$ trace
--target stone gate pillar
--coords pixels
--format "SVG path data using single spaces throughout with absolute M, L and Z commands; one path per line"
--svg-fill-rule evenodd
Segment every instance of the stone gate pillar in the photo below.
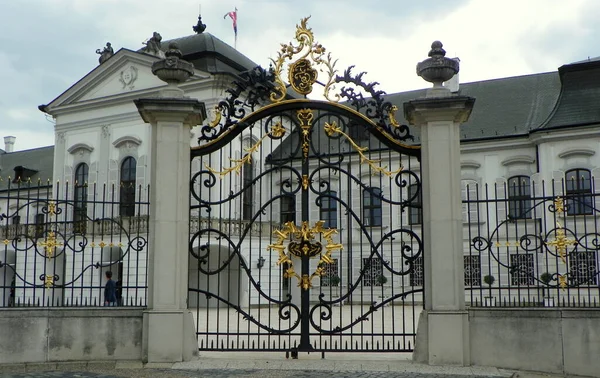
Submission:
M 434 87 L 428 90 L 426 97 L 404 103 L 405 116 L 409 123 L 421 127 L 421 164 L 423 228 L 425 283 L 425 309 L 420 317 L 414 356 L 415 360 L 432 364 L 470 365 L 468 315 L 465 308 L 461 193 L 460 150 L 460 125 L 468 119 L 475 100 L 469 97 L 454 95 L 441 84 L 458 72 L 458 62 L 444 57 L 445 53 L 440 42 L 435 41 L 429 54 L 430 58 L 416 65 L 418 74 L 426 80 L 434 83 Z
M 201 123 L 206 116 L 204 104 L 195 99 L 186 98 L 176 84 L 186 81 L 193 73 L 193 64 L 179 59 L 181 55 L 176 45 L 170 45 L 165 59 L 152 64 L 152 72 L 170 85 L 159 92 L 159 97 L 135 100 L 135 104 L 143 120 L 151 125 L 150 223 L 148 261 L 148 310 L 144 313 L 143 340 L 144 359 L 148 362 L 177 362 L 191 359 L 198 351 L 192 314 L 187 310 L 187 295 L 189 220 L 190 140 L 190 128 Z

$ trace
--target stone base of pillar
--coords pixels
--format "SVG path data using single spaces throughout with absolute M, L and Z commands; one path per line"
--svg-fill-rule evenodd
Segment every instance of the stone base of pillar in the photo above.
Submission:
M 465 311 L 440 311 L 424 310 L 420 315 L 418 326 L 415 348 L 413 355 L 414 362 L 424 363 L 432 365 L 448 365 L 471 366 L 470 355 L 468 313 Z
M 198 345 L 192 312 L 187 310 L 171 311 L 150 310 L 144 312 L 143 321 L 143 358 L 145 363 L 170 363 L 194 360 L 198 355 Z

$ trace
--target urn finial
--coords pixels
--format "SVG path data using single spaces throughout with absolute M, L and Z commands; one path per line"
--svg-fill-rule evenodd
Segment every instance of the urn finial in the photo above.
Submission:
M 183 91 L 177 86 L 190 78 L 194 73 L 194 68 L 193 64 L 182 59 L 183 55 L 176 42 L 171 42 L 168 49 L 165 54 L 166 58 L 153 63 L 152 68 L 152 73 L 162 80 L 169 84 L 169 87 L 161 93 L 161 97 L 183 97 Z
M 431 49 L 428 54 L 429 58 L 423 61 L 418 63 L 416 68 L 417 74 L 427 81 L 433 83 L 433 88 L 428 91 L 428 97 L 439 96 L 445 96 L 450 95 L 450 90 L 443 87 L 442 83 L 448 80 L 459 72 L 459 61 L 445 57 L 446 52 L 443 48 L 443 44 L 439 41 L 434 41 L 431 45 Z

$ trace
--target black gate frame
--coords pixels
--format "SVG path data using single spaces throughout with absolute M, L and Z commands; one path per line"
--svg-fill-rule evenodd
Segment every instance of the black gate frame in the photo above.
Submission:
M 296 38 L 300 46 L 284 45 L 274 66 L 269 71 L 258 67 L 241 75 L 228 91 L 228 97 L 220 102 L 215 110 L 215 119 L 202 127 L 197 147 L 191 149 L 192 159 L 214 153 L 236 139 L 244 130 L 257 124 L 264 124 L 263 137 L 253 148 L 258 148 L 264 139 L 297 138 L 296 154 L 288 156 L 269 155 L 264 163 L 270 167 L 237 193 L 233 193 L 227 198 L 211 202 L 201 197 L 199 187 L 211 188 L 218 182 L 218 176 L 240 170 L 248 160 L 244 159 L 232 160 L 235 165 L 222 171 L 209 167 L 193 174 L 190 185 L 191 196 L 199 204 L 190 206 L 192 211 L 204 208 L 210 211 L 211 207 L 232 200 L 263 177 L 285 166 L 295 173 L 297 183 L 287 182 L 290 192 L 301 192 L 301 225 L 287 223 L 275 232 L 279 241 L 268 248 L 279 252 L 279 263 L 291 263 L 290 256 L 295 255 L 301 259 L 300 275 L 292 267 L 285 272 L 290 277 L 297 277 L 301 291 L 300 309 L 288 299 L 283 301 L 271 298 L 260 289 L 260 283 L 253 278 L 250 269 L 240 257 L 240 263 L 255 289 L 271 302 L 279 305 L 280 319 L 290 319 L 290 311 L 297 311 L 298 319 L 288 330 L 274 329 L 268 324 L 263 324 L 239 307 L 216 293 L 198 288 L 190 288 L 190 293 L 199 293 L 233 307 L 249 321 L 272 334 L 289 334 L 300 325 L 300 344 L 295 346 L 251 348 L 257 350 L 287 350 L 300 351 L 349 350 L 340 346 L 316 349 L 310 342 L 311 326 L 321 335 L 339 334 L 368 319 L 369 315 L 398 298 L 403 300 L 409 295 L 424 292 L 422 287 L 395 294 L 379 303 L 373 301 L 368 311 L 347 325 L 329 330 L 320 328 L 313 318 L 317 310 L 321 319 L 327 320 L 331 313 L 331 306 L 344 300 L 361 284 L 366 268 L 362 269 L 358 278 L 339 299 L 328 301 L 321 296 L 318 303 L 311 307 L 310 290 L 312 278 L 322 274 L 322 264 L 327 263 L 332 251 L 339 247 L 331 237 L 334 231 L 324 228 L 322 220 L 311 226 L 309 192 L 319 195 L 323 190 L 315 189 L 313 183 L 329 188 L 329 183 L 317 182 L 315 174 L 322 169 L 332 169 L 346 175 L 365 190 L 372 190 L 357 177 L 343 170 L 340 165 L 344 157 L 333 163 L 326 161 L 330 156 L 319 151 L 311 142 L 317 121 L 329 116 L 348 121 L 346 125 L 325 122 L 324 131 L 329 138 L 345 138 L 355 151 L 374 171 L 392 177 L 398 188 L 405 188 L 409 181 L 415 183 L 417 190 L 398 203 L 387 199 L 382 193 L 370 192 L 382 201 L 399 206 L 403 210 L 409 207 L 420 207 L 421 183 L 417 172 L 403 168 L 393 172 L 366 156 L 360 146 L 348 133 L 349 127 L 360 127 L 392 151 L 420 159 L 420 146 L 407 144 L 407 140 L 414 140 L 407 125 L 399 125 L 395 118 L 396 107 L 384 99 L 385 92 L 374 89 L 378 83 L 363 83 L 363 73 L 353 75 L 351 66 L 340 76 L 335 76 L 335 63 L 320 44 L 314 42 L 312 32 L 307 26 L 307 17 L 297 27 Z M 398 228 L 385 233 L 377 244 L 370 239 L 372 257 L 377 256 L 391 273 L 405 276 L 412 272 L 417 259 L 422 258 L 423 251 L 421 237 L 410 228 Z M 191 236 L 189 247 L 191 258 L 198 259 L 200 272 L 208 275 L 217 274 L 239 253 L 241 246 L 252 225 L 248 223 L 237 246 L 224 234 L 210 226 L 199 230 Z M 308 47 L 308 52 L 289 66 L 290 85 L 294 91 L 302 95 L 310 93 L 318 75 L 312 64 L 325 65 L 328 78 L 324 93 L 326 98 L 336 97 L 335 101 L 322 101 L 290 97 L 281 77 L 283 63 Z M 203 270 L 208 254 L 208 245 L 202 245 L 197 253 L 194 249 L 195 241 L 206 233 L 217 233 L 232 246 L 233 252 L 222 267 L 215 271 Z M 406 269 L 394 270 L 377 251 L 384 241 L 394 240 L 400 233 L 411 238 L 419 249 L 415 251 L 408 245 L 402 245 L 401 252 Z M 353 211 L 350 205 L 337 198 L 358 225 L 364 235 L 369 235 L 368 227 L 361 221 L 361 215 Z M 377 351 L 413 351 L 410 342 L 408 346 L 378 346 Z M 285 116 L 294 126 L 290 133 L 280 124 L 273 121 L 275 116 Z M 317 269 L 314 273 L 309 270 L 309 260 L 318 255 L 322 256 Z M 237 350 L 241 349 L 204 345 L 203 350 Z M 251 224 L 269 204 L 280 198 L 275 198 L 261 206 L 252 219 Z M 316 158 L 322 165 L 312 171 L 308 164 Z M 338 95 L 332 95 L 335 83 L 344 85 Z M 314 240 L 317 233 L 328 242 L 326 246 Z M 294 240 L 289 242 L 287 256 L 282 242 L 290 237 Z M 367 351 L 350 345 L 351 351 Z M 298 171 L 294 164 L 302 167 Z

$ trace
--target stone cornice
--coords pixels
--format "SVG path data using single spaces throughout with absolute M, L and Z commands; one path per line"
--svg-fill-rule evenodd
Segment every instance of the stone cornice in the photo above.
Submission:
M 472 111 L 475 100 L 474 98 L 465 96 L 448 96 L 450 97 L 430 98 L 426 98 L 414 100 L 404 103 L 404 116 L 411 125 L 422 125 L 429 122 L 442 121 L 452 121 L 456 123 L 463 123 L 467 121 Z
M 500 163 L 504 166 L 517 165 L 527 165 L 535 163 L 535 159 L 529 156 L 525 155 L 520 155 L 518 156 L 512 156 L 504 160 Z
M 84 150 L 89 152 L 90 153 L 95 149 L 91 146 L 85 143 L 76 143 L 67 149 L 67 151 L 71 154 L 73 154 L 79 150 Z
M 113 146 L 118 147 L 125 143 L 129 143 L 133 144 L 137 146 L 141 145 L 142 141 L 141 139 L 135 136 L 126 135 L 128 136 L 123 136 L 117 139 L 112 142 Z
M 558 154 L 559 158 L 563 158 L 561 159 L 572 157 L 574 156 L 585 157 L 593 156 L 594 155 L 596 151 L 590 148 L 580 147 L 576 147 L 578 148 L 571 148 L 564 151 Z

